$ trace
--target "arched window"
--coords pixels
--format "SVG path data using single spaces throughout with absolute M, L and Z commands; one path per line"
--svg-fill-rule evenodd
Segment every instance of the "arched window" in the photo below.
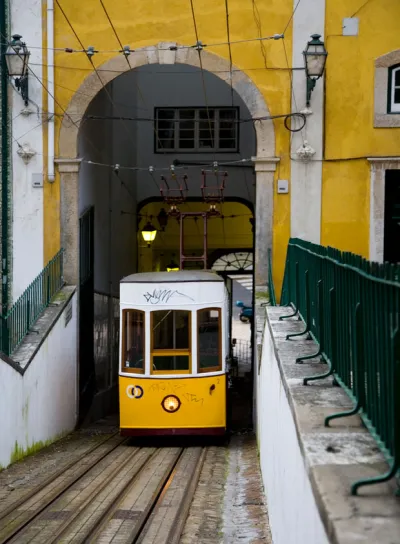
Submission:
M 400 113 L 400 65 L 390 67 L 389 72 L 389 105 L 388 103 L 390 113 Z

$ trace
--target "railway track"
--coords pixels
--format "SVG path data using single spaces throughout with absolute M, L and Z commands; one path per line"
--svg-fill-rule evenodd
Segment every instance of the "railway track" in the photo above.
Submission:
M 178 544 L 190 508 L 206 453 L 206 448 L 197 447 L 139 448 L 129 446 L 129 441 L 114 435 L 94 447 L 44 482 L 39 489 L 32 490 L 0 513 L 0 544 L 11 543 L 60 543 L 119 542 L 149 544 Z

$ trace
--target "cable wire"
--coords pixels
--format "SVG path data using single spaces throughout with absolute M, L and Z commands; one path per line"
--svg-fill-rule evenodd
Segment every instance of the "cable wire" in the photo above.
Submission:
M 228 0 L 225 0 L 226 22 L 227 33 L 228 45 L 229 56 L 230 68 L 229 67 L 230 79 L 231 98 L 232 108 L 234 105 L 234 96 L 233 89 L 232 72 L 233 68 L 232 53 L 230 41 L 229 15 Z
M 102 89 L 106 94 L 113 108 L 118 112 L 118 110 L 109 91 L 101 78 L 93 61 L 91 56 L 87 55 L 88 59 L 92 66 L 95 72 L 97 77 L 101 83 Z M 72 24 L 62 7 L 59 0 L 55 0 L 56 3 L 66 21 L 78 42 L 83 49 L 85 49 L 83 44 Z M 128 136 L 131 141 L 134 148 L 136 147 L 136 143 L 133 138 L 128 128 L 122 118 L 121 119 L 122 123 L 126 132 Z
M 270 36 L 264 36 L 253 38 L 244 39 L 227 42 L 221 42 L 206 44 L 202 44 L 204 48 L 208 48 L 222 46 L 239 44 L 260 41 L 277 40 L 283 38 L 283 35 L 279 34 L 275 34 Z M 178 45 L 166 47 L 145 47 L 136 49 L 130 49 L 130 53 L 134 53 L 138 52 L 147 51 L 153 52 L 154 50 L 161 51 L 173 51 L 185 49 L 193 49 L 197 48 L 197 44 L 192 45 Z M 82 49 L 68 48 L 70 47 L 62 48 L 49 48 L 41 46 L 30 46 L 30 48 L 39 50 L 50 49 L 57 52 L 64 52 L 70 54 L 77 53 L 88 54 L 89 50 L 80 45 Z M 123 53 L 123 50 L 106 50 L 98 49 L 94 48 L 90 49 L 90 53 L 94 54 L 99 53 Z M 8 46 L 9 42 L 6 41 L 2 44 Z M 7 41 L 6 37 L 3 38 Z
M 232 69 L 232 73 L 248 71 L 262 71 L 266 70 L 273 71 L 303 71 L 305 70 L 304 66 L 300 67 L 289 67 L 247 67 Z M 52 64 L 53 67 L 61 70 L 88 71 L 92 71 L 92 69 L 79 66 L 71 66 Z M 141 75 L 158 75 L 169 76 L 172 74 L 168 72 L 159 72 L 147 70 L 141 70 Z M 107 69 L 99 67 L 97 71 L 101 73 L 102 72 L 122 74 L 126 73 L 126 70 L 117 70 Z M 173 71 L 173 74 L 177 74 L 191 76 L 198 76 L 197 71 L 190 72 L 182 70 Z M 209 73 L 216 74 L 222 73 L 223 74 L 230 72 L 229 68 L 228 70 L 207 70 Z M 30 66 L 38 66 L 43 67 L 50 66 L 47 64 L 30 62 Z M 65 89 L 72 90 L 67 88 Z
M 258 30 L 259 38 L 261 38 L 262 34 L 262 30 L 261 19 L 259 11 L 256 2 L 256 0 L 251 0 L 252 2 L 253 16 L 256 26 Z M 260 41 L 260 46 L 262 55 L 264 60 L 264 64 L 265 68 L 268 68 L 267 63 L 267 56 L 265 46 L 263 42 L 264 41 Z
M 300 3 L 301 1 L 302 0 L 298 0 L 298 1 L 287 23 L 283 32 L 283 37 L 290 24 Z
M 199 59 L 204 96 L 208 121 L 211 140 L 212 145 L 215 150 L 215 134 L 213 135 L 210 116 L 209 112 L 207 96 L 203 65 L 202 62 L 201 51 L 203 46 L 199 39 L 198 31 L 197 26 L 194 8 L 193 0 L 189 0 L 190 2 L 192 16 L 195 34 L 196 38 L 197 48 Z M 214 153 L 214 161 L 215 159 L 215 151 Z
M 115 27 L 105 6 L 103 0 L 99 0 L 101 5 L 110 25 L 117 40 L 123 52 L 124 48 Z M 150 109 L 147 105 L 144 95 L 137 81 L 135 81 L 136 88 L 142 101 L 146 108 L 150 111 Z M 159 136 L 156 124 L 154 122 L 153 127 L 154 132 L 161 149 L 162 148 L 162 144 Z M 130 72 L 133 68 L 129 61 L 127 53 L 123 55 L 127 63 Z M 158 190 L 160 188 L 157 183 Z

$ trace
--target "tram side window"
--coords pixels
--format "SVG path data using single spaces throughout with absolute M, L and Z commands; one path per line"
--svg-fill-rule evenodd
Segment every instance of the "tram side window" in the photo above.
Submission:
M 191 357 L 190 334 L 191 327 L 190 318 L 190 312 L 178 310 L 163 310 L 151 312 L 152 334 L 151 350 L 152 360 L 152 373 L 158 373 L 169 372 L 186 373 L 190 372 Z
M 222 369 L 221 338 L 221 310 L 218 308 L 210 308 L 199 310 L 197 314 L 198 332 L 198 358 L 199 372 L 204 372 L 217 371 Z
M 134 310 L 123 310 L 123 325 L 122 336 L 123 340 L 122 351 L 122 369 L 124 372 L 137 373 L 144 373 L 145 349 L 145 312 Z

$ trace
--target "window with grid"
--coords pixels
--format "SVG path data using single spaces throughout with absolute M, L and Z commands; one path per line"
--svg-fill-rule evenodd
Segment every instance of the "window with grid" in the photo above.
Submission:
M 391 68 L 389 72 L 389 79 L 390 83 L 389 88 L 389 93 L 390 97 L 389 102 L 389 113 L 400 113 L 400 64 L 398 66 Z
M 238 152 L 238 108 L 207 108 L 155 108 L 155 147 L 157 152 L 230 152 Z
M 191 323 L 189 311 L 173 310 L 161 310 L 151 312 L 151 328 L 152 332 L 151 341 L 151 349 L 152 373 L 189 373 L 191 368 Z

